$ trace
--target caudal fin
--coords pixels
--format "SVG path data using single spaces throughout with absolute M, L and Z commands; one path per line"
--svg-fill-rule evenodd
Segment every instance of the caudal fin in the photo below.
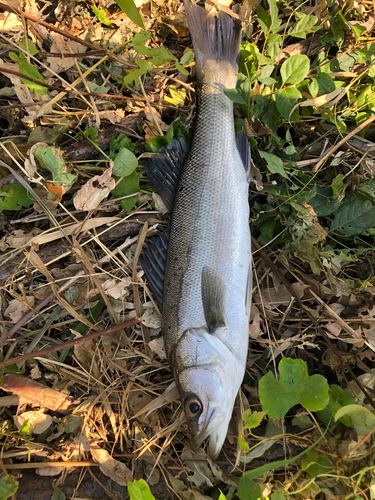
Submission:
M 218 16 L 214 14 L 209 13 L 204 9 L 188 0 L 184 0 L 185 11 L 192 40 L 195 52 L 197 74 L 200 79 L 203 65 L 206 60 L 210 59 L 226 61 L 230 63 L 236 73 L 238 70 L 238 60 L 241 37 L 241 21 L 221 11 Z

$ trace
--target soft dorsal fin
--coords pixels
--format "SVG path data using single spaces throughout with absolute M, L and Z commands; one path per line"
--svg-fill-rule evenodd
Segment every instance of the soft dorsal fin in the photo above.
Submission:
M 236 141 L 238 150 L 244 166 L 248 181 L 249 183 L 250 181 L 251 156 L 251 151 L 249 142 L 247 137 L 244 131 L 242 129 L 242 133 L 236 134 Z
M 202 270 L 201 283 L 201 290 L 204 313 L 207 326 L 209 332 L 212 333 L 219 328 L 225 326 L 225 319 L 226 303 L 227 299 L 226 294 L 226 288 L 223 280 L 217 273 L 217 272 L 205 265 Z
M 144 251 L 140 258 L 140 262 L 145 274 L 150 287 L 160 311 L 162 310 L 163 292 L 163 288 L 168 245 L 169 235 L 169 226 L 155 237 L 153 241 Z
M 188 149 L 185 139 L 182 137 L 178 139 L 174 138 L 168 145 L 153 156 L 145 165 L 145 171 L 147 176 L 161 197 L 168 210 L 171 211 L 175 193 L 182 169 L 187 157 Z

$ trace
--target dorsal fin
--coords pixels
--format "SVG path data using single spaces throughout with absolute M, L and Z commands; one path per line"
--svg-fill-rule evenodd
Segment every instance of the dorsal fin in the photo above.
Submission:
M 242 133 L 236 134 L 236 141 L 238 150 L 244 166 L 248 181 L 249 183 L 250 181 L 251 156 L 251 151 L 249 142 L 247 137 L 244 131 L 242 129 Z
M 155 237 L 153 241 L 144 251 L 140 258 L 140 262 L 146 276 L 147 281 L 150 287 L 160 311 L 162 310 L 163 292 L 163 288 L 168 245 L 169 235 L 169 226 Z
M 174 138 L 165 148 L 163 148 L 150 159 L 145 166 L 145 171 L 147 176 L 161 197 L 168 210 L 171 211 L 175 193 L 182 169 L 187 157 L 188 149 L 185 139 L 182 137 L 178 139 Z
M 219 328 L 225 326 L 226 296 L 226 288 L 223 280 L 217 273 L 217 272 L 205 265 L 202 270 L 201 283 L 201 290 L 204 313 L 207 326 L 209 332 L 212 333 Z

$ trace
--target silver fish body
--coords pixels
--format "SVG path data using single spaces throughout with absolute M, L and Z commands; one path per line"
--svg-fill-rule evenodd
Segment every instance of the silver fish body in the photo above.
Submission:
M 245 166 L 236 142 L 232 102 L 224 95 L 223 88 L 235 88 L 237 65 L 233 52 L 239 50 L 239 24 L 224 14 L 217 20 L 201 8 L 185 0 L 185 7 L 196 54 L 200 102 L 193 143 L 187 161 L 182 170 L 173 205 L 163 295 L 162 329 L 167 356 L 175 378 L 190 428 L 198 445 L 210 435 L 209 455 L 216 458 L 225 439 L 235 400 L 244 375 L 248 346 L 249 317 L 251 296 L 251 245 L 249 223 L 248 187 L 249 181 L 249 157 Z M 226 47 L 219 49 L 219 57 L 214 56 L 215 47 L 225 36 L 232 52 L 225 54 Z M 206 53 L 204 45 L 210 43 L 202 32 L 206 28 L 209 38 L 216 37 L 213 48 Z M 210 33 L 212 29 L 219 31 L 219 35 Z

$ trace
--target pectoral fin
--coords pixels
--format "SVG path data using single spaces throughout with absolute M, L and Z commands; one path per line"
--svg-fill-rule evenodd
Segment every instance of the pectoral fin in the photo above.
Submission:
M 202 277 L 201 290 L 204 313 L 207 326 L 209 332 L 212 333 L 218 328 L 225 326 L 226 294 L 226 288 L 223 279 L 212 269 L 206 266 L 204 266 L 202 270 Z

